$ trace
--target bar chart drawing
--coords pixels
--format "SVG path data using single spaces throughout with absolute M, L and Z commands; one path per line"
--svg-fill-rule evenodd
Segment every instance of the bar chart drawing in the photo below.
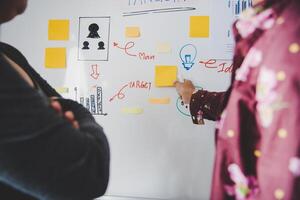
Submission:
M 102 115 L 106 116 L 107 114 L 108 113 L 104 113 L 103 108 L 103 92 L 102 87 L 96 87 L 96 94 L 92 94 L 88 97 L 80 97 L 80 104 L 84 106 L 86 109 L 90 111 L 92 115 Z
M 228 7 L 232 9 L 234 16 L 239 16 L 242 12 L 251 7 L 252 7 L 252 0 L 229 0 L 228 3 Z

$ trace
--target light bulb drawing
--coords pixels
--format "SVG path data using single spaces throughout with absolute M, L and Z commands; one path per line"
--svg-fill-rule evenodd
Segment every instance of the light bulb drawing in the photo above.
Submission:
M 197 48 L 192 44 L 185 44 L 181 49 L 179 53 L 180 58 L 182 62 L 183 67 L 187 70 L 189 70 L 193 67 L 195 59 L 196 59 L 197 53 Z

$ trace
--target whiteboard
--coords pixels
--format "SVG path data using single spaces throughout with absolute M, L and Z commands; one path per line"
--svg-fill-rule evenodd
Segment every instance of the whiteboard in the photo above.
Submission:
M 89 107 L 98 122 L 103 126 L 108 138 L 111 149 L 111 170 L 109 186 L 106 195 L 108 199 L 160 199 L 185 200 L 194 199 L 205 200 L 209 198 L 214 151 L 214 122 L 208 121 L 202 126 L 192 124 L 185 105 L 182 106 L 173 87 L 155 87 L 155 65 L 177 66 L 179 77 L 190 79 L 198 86 L 207 90 L 218 91 L 226 90 L 229 84 L 233 43 L 230 28 L 230 24 L 239 13 L 236 8 L 238 0 L 219 1 L 215 0 L 90 0 L 83 1 L 76 0 L 30 0 L 26 13 L 13 21 L 2 26 L 1 40 L 13 45 L 23 52 L 31 64 L 53 87 L 68 87 L 70 91 L 63 96 L 85 103 L 89 100 Z M 100 30 L 104 29 L 105 34 L 99 31 L 105 50 L 101 52 L 101 56 L 97 56 L 97 51 L 86 53 L 82 50 L 84 40 L 82 36 L 89 34 L 80 27 L 86 27 L 94 20 L 100 25 Z M 67 47 L 67 69 L 49 69 L 44 66 L 44 52 L 46 47 Z M 70 19 L 70 39 L 66 41 L 48 41 L 48 23 L 49 19 Z M 210 16 L 209 38 L 189 38 L 189 24 L 190 16 Z M 125 33 L 126 27 L 140 27 L 140 37 L 134 38 L 126 38 Z M 193 56 L 193 66 L 187 70 L 183 64 L 184 50 Z M 170 98 L 170 103 L 165 105 L 155 105 L 149 103 L 148 98 Z M 122 112 L 132 108 L 143 112 L 140 114 L 130 114 Z M 95 43 L 90 37 L 89 48 L 96 48 L 100 40 Z M 162 44 L 169 47 L 161 52 L 157 50 Z

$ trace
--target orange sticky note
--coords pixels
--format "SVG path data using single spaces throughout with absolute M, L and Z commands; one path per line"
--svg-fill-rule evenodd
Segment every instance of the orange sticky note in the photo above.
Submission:
M 156 66 L 155 71 L 155 85 L 158 87 L 167 87 L 174 86 L 174 83 L 177 79 L 177 66 Z
M 49 20 L 48 25 L 48 39 L 51 40 L 69 40 L 69 20 Z
M 190 37 L 195 38 L 208 38 L 209 36 L 210 27 L 209 22 L 210 22 L 209 17 L 210 16 L 190 16 L 190 31 L 189 33 Z
M 125 33 L 126 37 L 133 38 L 141 37 L 140 36 L 140 28 L 138 27 L 126 27 L 126 29 Z
M 157 52 L 160 53 L 170 53 L 171 51 L 171 45 L 168 43 L 158 43 L 156 49 L 157 47 Z
M 61 93 L 59 94 L 69 93 L 69 88 L 65 87 L 57 87 L 55 88 L 56 92 Z
M 148 100 L 150 104 L 170 104 L 171 100 L 170 98 L 149 98 Z
M 127 114 L 132 114 L 136 115 L 143 114 L 144 110 L 142 108 L 136 107 L 124 107 L 126 108 L 122 108 L 122 113 Z
M 46 48 L 45 51 L 45 67 L 48 68 L 66 68 L 66 48 Z

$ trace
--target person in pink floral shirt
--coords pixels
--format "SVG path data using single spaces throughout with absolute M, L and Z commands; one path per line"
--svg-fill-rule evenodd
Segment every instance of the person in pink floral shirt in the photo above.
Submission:
M 242 200 L 300 200 L 300 194 L 300 0 L 266 0 L 248 11 L 248 15 L 241 17 L 233 26 L 236 42 L 232 80 L 229 89 L 225 92 L 213 92 L 202 90 L 197 91 L 191 81 L 187 80 L 183 83 L 179 82 L 175 83 L 177 91 L 185 103 L 189 103 L 192 119 L 195 124 L 201 123 L 203 118 L 217 121 L 216 140 L 216 152 L 211 194 L 211 200 L 227 200 L 231 199 Z

